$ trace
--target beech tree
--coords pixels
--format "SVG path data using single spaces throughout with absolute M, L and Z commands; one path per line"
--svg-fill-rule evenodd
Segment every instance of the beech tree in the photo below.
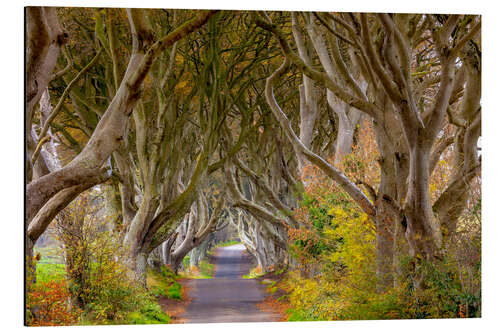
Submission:
M 418 268 L 425 261 L 440 261 L 445 247 L 456 234 L 482 166 L 478 145 L 481 134 L 481 17 L 474 15 L 393 14 L 284 12 L 249 12 L 127 9 L 64 9 L 29 7 L 26 11 L 27 22 L 26 93 L 26 227 L 28 264 L 33 268 L 33 245 L 58 213 L 81 193 L 100 183 L 107 208 L 113 212 L 113 232 L 124 249 L 131 276 L 144 285 L 148 257 L 160 255 L 176 272 L 189 251 L 194 266 L 207 247 L 212 233 L 227 222 L 237 228 L 240 238 L 264 272 L 276 267 L 296 264 L 290 253 L 290 234 L 310 227 L 295 216 L 316 169 L 336 183 L 369 218 L 376 230 L 376 255 L 378 290 L 385 291 L 397 282 L 399 255 L 410 254 L 413 280 L 418 287 L 425 279 Z M 361 140 L 369 138 L 373 149 L 373 175 L 352 172 L 353 150 Z M 434 190 L 432 180 L 444 159 L 452 174 Z
M 267 79 L 266 92 L 267 101 L 294 148 L 341 186 L 375 222 L 377 227 L 378 272 L 382 287 L 392 283 L 392 263 L 386 259 L 392 257 L 393 251 L 395 221 L 403 226 L 410 253 L 417 261 L 421 259 L 433 260 L 439 257 L 443 239 L 442 227 L 450 224 L 443 216 L 453 219 L 451 199 L 447 195 L 478 174 L 477 140 L 479 135 L 480 94 L 473 79 L 465 84 L 460 77 L 454 78 L 466 67 L 480 69 L 480 51 L 476 37 L 480 29 L 480 18 L 473 16 L 449 15 L 329 14 L 316 14 L 315 17 L 324 28 L 337 39 L 337 45 L 330 45 L 333 50 L 341 42 L 348 43 L 353 49 L 354 57 L 349 59 L 359 67 L 358 71 L 363 74 L 363 80 L 357 81 L 353 72 L 342 61 L 336 62 L 338 75 L 347 83 L 345 87 L 341 86 L 328 75 L 328 70 L 323 71 L 317 70 L 294 51 L 282 29 L 271 21 L 269 16 L 264 13 L 255 16 L 256 23 L 273 34 L 279 42 L 285 59 L 281 67 Z M 359 187 L 339 170 L 309 149 L 300 140 L 290 126 L 286 115 L 275 100 L 273 88 L 280 76 L 287 72 L 292 64 L 317 84 L 329 89 L 336 97 L 372 118 L 382 159 L 382 176 L 375 202 L 370 201 Z M 467 149 L 471 162 L 466 169 L 458 168 L 465 177 L 450 183 L 448 188 L 434 206 L 442 212 L 435 217 L 429 193 L 432 154 L 441 154 L 444 144 L 438 143 L 446 120 L 447 111 L 460 99 L 459 94 L 464 89 L 463 105 L 468 105 L 471 117 L 464 121 L 463 133 L 468 132 Z M 401 147 L 386 134 L 388 128 L 394 133 L 402 132 L 405 144 Z M 361 89 L 363 82 L 368 82 L 368 95 Z M 448 111 L 453 126 L 453 113 Z M 464 196 L 466 191 L 457 191 Z M 422 278 L 415 276 L 416 281 Z
M 154 33 L 148 23 L 144 9 L 131 9 L 127 10 L 132 38 L 132 51 L 126 71 L 116 93 L 96 127 L 86 146 L 72 161 L 60 169 L 42 176 L 28 183 L 26 189 L 26 221 L 27 229 L 34 218 L 43 231 L 54 216 L 82 191 L 105 180 L 110 175 L 101 168 L 112 152 L 116 150 L 122 142 L 129 116 L 141 94 L 141 87 L 155 59 L 162 51 L 201 26 L 213 15 L 216 11 L 204 11 L 161 38 L 156 39 Z M 28 31 L 27 36 L 27 62 L 26 66 L 27 80 L 27 118 L 26 131 L 31 135 L 31 120 L 33 116 L 33 108 L 45 89 L 57 59 L 57 53 L 64 40 L 64 34 L 59 31 L 55 9 L 35 8 L 27 8 Z M 36 235 L 27 236 L 28 259 L 32 257 L 33 241 L 36 241 Z M 27 165 L 31 165 L 29 159 Z
M 172 235 L 172 240 L 167 241 L 162 249 L 165 262 L 177 273 L 184 258 L 189 252 L 203 243 L 211 233 L 215 232 L 224 203 L 224 199 L 220 199 L 212 209 L 211 213 L 209 209 L 210 206 L 205 195 L 200 194 L 198 200 L 193 204 L 189 213 L 186 217 L 182 235 L 178 236 L 178 232 Z M 171 248 L 176 238 L 179 240 L 179 245 L 174 248 Z

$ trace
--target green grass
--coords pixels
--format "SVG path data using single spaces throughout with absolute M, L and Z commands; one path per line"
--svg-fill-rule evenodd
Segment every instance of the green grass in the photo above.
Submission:
M 182 298 L 182 286 L 177 282 L 175 282 L 171 284 L 167 291 L 167 297 L 171 299 L 176 299 L 181 300 Z
M 158 309 L 154 309 L 154 310 L 150 308 L 142 309 L 139 311 L 131 312 L 127 317 L 126 324 L 168 324 L 171 320 L 169 316 L 161 310 L 158 305 Z
M 293 309 L 289 309 L 285 312 L 288 314 L 288 321 L 292 322 L 295 321 L 310 321 L 311 319 L 304 315 L 303 311 Z
M 35 255 L 40 253 L 40 259 L 37 263 L 36 268 L 36 275 L 37 281 L 44 283 L 54 280 L 57 281 L 65 279 L 66 275 L 65 267 L 62 256 L 59 249 L 56 247 L 35 247 L 34 250 Z
M 265 280 L 260 283 L 268 285 L 267 286 L 267 291 L 272 294 L 274 294 L 277 290 L 278 288 L 276 284 L 277 284 L 277 281 L 265 281 Z
M 262 276 L 266 273 L 258 272 L 256 268 L 252 268 L 248 274 L 242 276 L 243 279 L 254 279 Z
M 42 263 L 54 263 L 63 264 L 64 262 L 62 251 L 58 246 L 54 246 L 40 247 L 35 246 L 34 249 L 34 254 L 40 254 L 40 258 L 39 262 Z
M 171 322 L 170 317 L 162 311 L 154 296 L 164 295 L 169 298 L 178 299 L 182 299 L 182 286 L 175 280 L 179 277 L 167 269 L 163 268 L 161 272 L 157 272 L 150 269 L 147 273 L 147 281 L 151 291 L 137 293 L 127 308 L 123 310 L 123 317 L 119 320 L 108 320 L 96 317 L 96 313 L 101 310 L 101 304 L 91 304 L 97 309 L 94 311 L 90 311 L 80 318 L 79 325 L 114 324 L 166 324 Z M 39 253 L 41 257 L 37 264 L 37 283 L 43 283 L 54 281 L 66 280 L 66 273 L 64 264 L 59 250 L 54 247 L 47 247 L 45 248 L 35 248 L 35 254 Z
M 277 284 L 277 281 L 269 280 L 263 280 L 261 283 L 269 286 L 266 287 L 270 288 L 273 287 Z
M 87 313 L 83 315 L 77 325 L 89 326 L 90 325 L 127 325 L 134 324 L 132 325 L 141 324 L 167 324 L 171 323 L 171 319 L 154 300 L 145 299 L 140 302 L 142 303 L 135 306 L 135 310 L 125 313 L 123 318 L 119 319 L 113 319 L 111 320 L 102 318 L 96 319 L 94 313 L 91 314 Z
M 199 268 L 198 266 L 199 271 L 195 272 L 191 272 L 190 273 L 189 268 L 181 273 L 183 277 L 191 279 L 209 279 L 213 278 L 214 274 L 214 265 L 208 262 L 210 261 L 206 260 L 201 260 L 199 263 Z M 189 260 L 189 256 L 187 256 L 183 259 L 184 267 L 190 267 Z
M 84 325 L 97 325 L 95 324 L 103 325 L 117 325 L 140 324 L 167 324 L 171 322 L 171 318 L 163 311 L 158 303 L 147 294 L 138 295 L 136 300 L 139 304 L 136 305 L 134 311 L 126 312 L 123 318 L 118 320 L 108 320 L 100 318 L 98 319 L 88 315 L 83 317 L 79 324 Z
M 151 293 L 152 294 L 157 297 L 162 295 L 171 299 L 175 299 L 182 300 L 182 286 L 175 280 L 181 276 L 177 276 L 172 272 L 165 267 L 162 267 L 161 273 L 151 269 L 147 269 L 147 285 Z
M 107 319 L 104 317 L 96 318 L 96 314 L 92 312 L 90 313 L 85 313 L 82 317 L 79 323 L 81 325 L 118 325 L 141 324 L 167 324 L 171 322 L 171 318 L 161 309 L 161 307 L 151 295 L 145 293 L 136 295 L 131 309 L 124 310 L 120 315 L 124 316 L 119 319 Z
M 194 272 L 190 272 L 190 256 L 186 255 L 183 259 L 183 264 L 187 269 L 181 273 L 183 277 L 191 279 L 209 279 L 213 278 L 214 274 L 214 265 L 209 262 L 208 260 L 204 259 L 199 262 L 198 271 Z M 206 252 L 213 256 L 213 253 Z
M 66 278 L 65 264 L 43 263 L 38 263 L 36 269 L 37 282 L 45 283 L 53 280 L 58 281 Z
M 251 279 L 258 278 L 268 273 L 258 272 L 256 268 L 252 268 L 248 274 L 242 276 L 242 278 L 247 279 Z M 286 270 L 286 268 L 284 268 L 273 272 L 275 276 L 276 275 L 279 275 L 285 272 Z
M 201 276 L 204 276 L 204 278 L 212 278 L 214 274 L 214 265 L 210 263 L 206 260 L 202 260 L 199 264 L 200 272 Z

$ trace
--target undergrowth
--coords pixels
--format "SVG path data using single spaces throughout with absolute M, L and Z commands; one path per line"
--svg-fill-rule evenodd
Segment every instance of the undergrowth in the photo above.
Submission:
M 176 281 L 179 276 L 177 276 L 170 270 L 166 266 L 162 266 L 160 272 L 149 268 L 147 271 L 147 284 L 148 288 L 153 295 L 157 297 L 162 296 L 172 299 L 182 300 L 182 286 Z
M 194 279 L 212 279 L 215 273 L 215 269 L 214 265 L 210 263 L 208 259 L 204 259 L 199 261 L 198 267 L 190 267 L 190 259 L 189 254 L 183 258 L 183 265 L 185 269 L 181 271 L 180 275 L 185 278 Z
M 421 259 L 417 267 L 409 257 L 400 255 L 396 277 L 396 287 L 390 287 L 384 292 L 377 291 L 376 264 L 376 238 L 374 223 L 347 199 L 341 191 L 324 191 L 318 190 L 314 196 L 306 194 L 296 215 L 303 223 L 308 223 L 312 228 L 291 234 L 290 249 L 295 259 L 299 264 L 298 269 L 287 273 L 286 278 L 286 288 L 290 304 L 288 315 L 288 321 L 393 319 L 412 318 L 460 318 L 481 316 L 480 262 L 480 228 L 476 228 L 472 221 L 461 220 L 463 227 L 468 226 L 467 232 L 460 235 L 445 247 L 443 259 L 430 262 Z M 421 278 L 422 283 L 418 286 L 414 284 L 416 276 Z

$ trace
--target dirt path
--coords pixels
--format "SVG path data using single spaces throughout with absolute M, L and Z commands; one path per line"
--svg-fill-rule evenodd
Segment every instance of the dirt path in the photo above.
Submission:
M 259 285 L 258 281 L 251 279 L 242 279 L 241 274 L 249 270 L 249 263 L 242 259 L 243 245 L 240 244 L 217 249 L 216 254 L 215 275 L 213 279 L 197 279 L 188 281 L 189 295 L 192 300 L 185 312 L 180 316 L 185 323 L 205 323 L 228 322 L 258 322 L 277 321 L 278 317 L 274 314 L 264 312 L 258 308 L 257 304 L 263 301 L 266 295 L 263 287 Z

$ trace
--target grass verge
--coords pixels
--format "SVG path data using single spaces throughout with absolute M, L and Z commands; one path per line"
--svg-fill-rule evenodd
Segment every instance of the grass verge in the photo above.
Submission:
M 198 267 L 190 267 L 190 257 L 186 256 L 183 260 L 183 265 L 187 268 L 180 273 L 183 278 L 194 279 L 209 279 L 213 278 L 214 274 L 214 264 L 210 262 L 211 260 L 210 254 L 208 259 L 201 260 Z
M 179 277 L 169 270 L 163 265 L 160 272 L 150 269 L 147 270 L 147 277 L 146 281 L 148 288 L 152 295 L 157 297 L 162 296 L 172 299 L 182 300 L 182 286 L 176 281 Z
M 256 268 L 252 268 L 248 274 L 242 276 L 243 279 L 255 279 L 260 277 L 264 275 L 266 273 L 263 273 L 261 268 L 259 267 L 254 267 Z

